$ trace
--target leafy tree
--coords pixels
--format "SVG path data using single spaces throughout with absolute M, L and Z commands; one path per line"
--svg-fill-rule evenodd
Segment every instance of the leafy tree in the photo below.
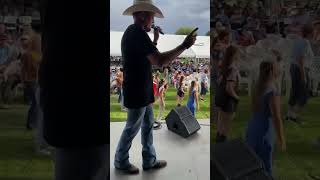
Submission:
M 182 27 L 178 29 L 175 34 L 178 35 L 187 35 L 192 32 L 193 28 L 189 27 Z

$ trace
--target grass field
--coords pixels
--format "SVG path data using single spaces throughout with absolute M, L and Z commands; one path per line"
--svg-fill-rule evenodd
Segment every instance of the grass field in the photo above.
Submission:
M 26 116 L 28 107 L 23 105 L 12 105 L 9 110 L 0 110 L 0 180 L 52 180 L 53 178 L 52 171 L 53 173 L 53 163 L 50 157 L 43 156 L 38 154 L 34 151 L 35 147 L 33 139 L 33 132 L 25 129 Z
M 37 154 L 34 150 L 33 132 L 25 130 L 25 120 L 28 107 L 23 105 L 12 105 L 9 110 L 0 110 L 0 180 L 53 180 L 53 163 L 50 157 Z M 319 118 L 320 112 L 320 98 L 312 98 L 303 112 L 303 119 L 306 123 L 300 126 L 292 123 L 285 123 L 285 129 L 288 151 L 284 153 L 276 151 L 275 155 L 274 170 L 277 178 L 283 180 L 314 180 L 308 176 L 310 174 L 320 176 L 320 152 L 313 149 L 311 143 L 315 138 L 320 136 L 320 122 Z M 233 125 L 233 129 L 232 138 L 244 136 L 246 121 L 249 117 L 249 97 L 241 97 L 241 100 L 236 118 Z M 126 113 L 121 111 L 119 105 L 116 101 L 116 95 L 111 95 L 111 121 L 124 121 L 126 117 Z M 197 113 L 197 119 L 204 119 L 209 118 L 209 96 L 207 95 L 206 101 L 200 103 L 201 111 Z M 167 94 L 167 102 L 166 113 L 175 106 L 175 91 L 171 88 Z M 214 137 L 215 131 L 215 126 L 212 126 L 212 137 Z M 155 117 L 157 114 L 158 105 L 155 104 Z M 283 110 L 286 110 L 285 105 Z
M 110 98 L 110 121 L 114 122 L 119 121 L 125 121 L 127 116 L 127 113 L 121 110 L 120 104 L 116 101 L 118 100 L 118 95 L 113 94 Z M 163 119 L 166 117 L 170 110 L 176 107 L 176 92 L 175 88 L 170 87 L 166 93 L 166 97 L 165 102 L 166 104 L 165 111 L 162 118 Z M 196 112 L 196 118 L 199 119 L 209 119 L 210 117 L 210 109 L 209 111 L 210 103 L 209 98 L 210 94 L 208 92 L 205 98 L 205 101 L 200 101 L 200 111 Z M 154 117 L 157 118 L 159 108 L 158 101 L 156 101 L 154 105 Z M 187 103 L 188 97 L 187 92 L 184 99 L 182 105 L 186 105 Z
M 311 98 L 302 114 L 302 118 L 305 123 L 306 124 L 300 125 L 290 122 L 284 122 L 287 145 L 287 152 L 283 153 L 278 151 L 277 146 L 275 153 L 274 170 L 275 178 L 283 180 L 312 180 L 309 175 L 320 176 L 320 150 L 316 151 L 312 146 L 312 142 L 318 137 L 320 137 L 320 98 Z M 250 114 L 250 105 L 248 97 L 241 97 L 241 99 L 233 126 L 232 138 L 244 137 L 246 124 Z M 211 133 L 212 141 L 215 142 L 216 126 L 211 125 Z M 288 101 L 283 98 L 283 115 L 287 109 L 286 105 Z
M 15 105 L 11 105 L 9 110 L 0 109 L 0 180 L 53 180 L 53 168 L 54 170 L 53 162 L 51 157 L 41 155 L 35 152 L 35 144 L 33 138 L 33 132 L 25 130 L 25 125 L 28 106 L 18 103 Z M 124 121 L 126 118 L 126 112 L 122 112 L 118 103 L 116 95 L 111 95 L 111 121 Z M 207 101 L 200 103 L 201 109 L 197 114 L 197 118 L 208 119 L 209 117 L 209 96 L 207 96 Z M 167 93 L 167 102 L 166 113 L 175 106 L 175 93 L 173 89 L 170 89 Z M 158 104 L 156 103 L 155 115 L 157 115 Z M 186 103 L 186 98 L 184 103 Z

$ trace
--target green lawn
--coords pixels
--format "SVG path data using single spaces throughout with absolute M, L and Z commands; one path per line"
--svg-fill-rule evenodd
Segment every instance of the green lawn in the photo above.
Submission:
M 12 105 L 11 109 L 7 110 L 0 110 L 0 180 L 49 180 L 53 179 L 53 163 L 50 157 L 39 155 L 34 151 L 33 131 L 25 131 L 25 122 L 28 106 L 20 105 Z M 278 179 L 289 180 L 312 180 L 307 174 L 320 175 L 320 151 L 316 151 L 312 148 L 311 143 L 315 138 L 320 136 L 320 122 L 319 118 L 320 108 L 320 98 L 312 98 L 303 112 L 303 118 L 306 124 L 299 126 L 292 123 L 286 123 L 285 128 L 287 140 L 288 152 L 282 153 L 276 151 L 275 156 L 275 174 Z M 242 96 L 235 122 L 234 120 L 232 138 L 243 137 L 244 135 L 246 121 L 249 116 L 249 98 Z M 121 111 L 119 105 L 116 101 L 116 95 L 111 95 L 111 117 L 112 121 L 125 121 L 126 113 Z M 209 118 L 209 96 L 207 95 L 205 102 L 201 102 L 201 112 L 197 112 L 197 118 L 202 119 Z M 175 91 L 171 88 L 167 94 L 167 109 L 166 113 L 175 106 Z M 212 126 L 212 137 L 214 137 L 215 131 L 215 126 Z M 156 102 L 155 115 L 157 115 L 158 106 Z
M 35 152 L 35 143 L 33 137 L 33 132 L 25 130 L 25 125 L 28 106 L 19 104 L 11 105 L 9 110 L 0 109 L 0 180 L 53 180 L 53 170 L 54 168 L 52 158 L 46 156 L 40 155 Z M 126 112 L 121 112 L 119 104 L 116 101 L 116 95 L 111 95 L 111 116 L 112 121 L 124 121 L 126 117 Z M 209 118 L 209 100 L 201 103 L 201 111 L 197 113 L 197 118 Z M 175 106 L 175 93 L 173 89 L 170 89 L 167 93 L 167 108 L 166 113 Z M 156 102 L 155 116 L 157 113 L 158 106 Z
M 9 110 L 0 110 L 0 180 L 53 180 L 53 163 L 50 157 L 43 156 L 38 154 L 34 151 L 35 144 L 33 140 L 33 132 L 25 129 L 26 116 L 28 107 L 23 105 L 12 105 Z
M 316 151 L 312 146 L 312 142 L 318 137 L 320 137 L 320 121 L 319 117 L 320 113 L 320 98 L 311 98 L 304 110 L 302 114 L 303 119 L 306 123 L 302 125 L 298 125 L 294 123 L 289 122 L 285 122 L 285 131 L 287 143 L 287 152 L 283 153 L 279 152 L 277 148 L 275 154 L 274 169 L 274 174 L 277 179 L 286 180 L 313 180 L 309 176 L 309 174 L 313 175 L 320 176 L 320 150 Z M 244 138 L 246 123 L 250 115 L 250 105 L 248 97 L 242 97 L 239 106 L 237 114 L 233 124 L 233 130 L 231 138 L 235 138 L 240 137 Z M 216 126 L 212 125 L 211 133 L 212 141 L 215 142 Z M 285 114 L 287 109 L 287 100 L 283 99 L 283 114 Z
M 125 121 L 127 116 L 127 113 L 121 110 L 120 104 L 117 102 L 118 98 L 118 95 L 112 94 L 110 98 L 110 121 L 115 122 L 121 121 Z M 165 102 L 166 104 L 165 111 L 162 118 L 163 119 L 166 117 L 170 110 L 174 108 L 176 105 L 176 90 L 172 87 L 170 87 L 166 93 L 166 97 Z M 209 106 L 210 108 L 209 98 L 210 94 L 208 92 L 205 98 L 205 101 L 200 101 L 200 111 L 196 112 L 196 118 L 199 119 L 209 119 L 210 117 Z M 157 118 L 159 106 L 157 100 L 154 105 L 154 117 Z M 188 98 L 187 92 L 184 99 L 183 105 L 186 105 Z

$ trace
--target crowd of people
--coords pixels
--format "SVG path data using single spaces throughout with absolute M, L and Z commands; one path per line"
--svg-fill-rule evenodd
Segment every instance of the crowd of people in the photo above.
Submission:
M 298 3 L 293 7 L 290 8 L 285 6 L 281 7 L 280 3 L 277 7 L 277 12 L 273 13 L 269 15 L 265 7 L 267 5 L 262 2 L 264 1 L 259 1 L 255 7 L 249 5 L 242 7 L 238 5 L 234 5 L 232 6 L 228 5 L 223 1 L 217 1 L 214 7 L 216 8 L 214 12 L 216 12 L 212 21 L 212 36 L 217 37 L 220 32 L 226 30 L 230 31 L 232 43 L 242 46 L 248 46 L 254 44 L 260 40 L 267 38 L 267 34 L 280 34 L 284 37 L 288 34 L 292 26 L 299 26 L 312 23 L 312 19 L 317 16 L 320 11 L 312 11 L 305 8 L 308 5 L 303 5 Z
M 199 101 L 205 101 L 205 97 L 210 88 L 209 73 L 209 64 L 195 63 L 191 60 L 189 61 L 183 62 L 176 60 L 169 65 L 165 67 L 161 70 L 157 69 L 154 69 L 153 78 L 153 85 L 154 95 L 157 99 L 159 106 L 158 117 L 157 115 L 156 121 L 159 122 L 163 117 L 163 113 L 165 109 L 165 96 L 166 92 L 170 86 L 176 88 L 176 105 L 178 106 L 185 105 L 190 109 L 194 116 L 196 111 L 200 109 L 199 105 Z M 120 103 L 122 111 L 127 111 L 123 104 L 123 95 L 122 91 L 123 75 L 123 71 L 120 65 L 110 69 L 110 75 L 111 93 L 115 93 L 118 94 L 118 102 Z M 186 95 L 188 98 L 187 104 L 183 104 L 183 101 Z
M 255 10 L 248 7 L 246 9 L 236 8 L 224 5 L 223 1 L 220 1 L 219 12 L 215 17 L 215 21 L 213 29 L 211 49 L 212 65 L 212 73 L 211 80 L 213 85 L 212 89 L 215 96 L 213 106 L 211 106 L 211 116 L 217 127 L 216 143 L 226 142 L 231 132 L 232 122 L 236 115 L 238 103 L 242 100 L 239 95 L 240 73 L 240 49 L 257 43 L 262 40 L 266 39 L 269 34 L 274 34 L 292 40 L 292 48 L 289 54 L 289 59 L 284 59 L 283 54 L 280 49 L 272 49 L 273 56 L 273 60 L 262 60 L 259 64 L 259 71 L 257 80 L 254 85 L 252 96 L 252 109 L 250 118 L 247 125 L 246 134 L 246 142 L 256 153 L 264 163 L 264 167 L 267 173 L 272 177 L 272 166 L 273 156 L 272 154 L 274 147 L 273 133 L 275 133 L 278 144 L 282 151 L 286 151 L 286 143 L 283 123 L 283 119 L 299 124 L 303 123 L 303 117 L 299 116 L 313 91 L 317 91 L 318 87 L 318 83 L 311 87 L 312 78 L 309 72 L 313 63 L 319 55 L 319 42 L 320 21 L 316 17 L 312 17 L 306 9 L 296 9 L 295 14 L 289 17 L 290 22 L 286 24 L 278 22 L 266 17 L 262 6 Z M 277 85 L 280 74 L 279 61 L 288 61 L 291 83 L 288 112 L 285 118 L 282 118 L 281 111 L 281 89 Z M 282 12 L 284 17 L 288 13 Z
M 8 31 L 5 24 L 0 24 L 0 108 L 5 109 L 12 108 L 11 104 L 17 95 L 20 88 L 23 90 L 24 103 L 29 106 L 25 125 L 27 130 L 35 129 L 36 133 L 35 139 L 36 143 L 36 150 L 41 153 L 48 154 L 47 145 L 42 136 L 42 132 L 38 127 L 42 117 L 39 102 L 39 97 L 38 74 L 40 63 L 42 59 L 41 50 L 41 38 L 40 34 L 32 29 L 31 25 L 25 25 L 21 34 L 14 32 Z M 10 33 L 17 33 L 17 38 L 11 38 Z
M 200 100 L 204 101 L 206 93 L 209 91 L 210 82 L 209 84 L 209 74 L 208 69 L 198 69 L 191 73 L 188 72 L 190 71 L 176 70 L 172 72 L 169 72 L 168 68 L 165 68 L 162 74 L 159 71 L 154 74 L 153 82 L 154 86 L 154 95 L 159 98 L 159 105 L 160 107 L 159 112 L 162 112 L 163 112 L 164 108 L 164 92 L 168 89 L 169 85 L 175 88 L 177 93 L 176 94 L 176 106 L 182 106 L 186 94 L 188 98 L 186 106 L 187 106 L 195 117 L 196 110 L 200 110 L 199 102 Z M 162 119 L 162 113 L 160 114 L 157 119 L 159 121 Z M 165 89 L 160 89 L 162 85 Z
M 27 0 L 0 0 L 0 16 L 25 16 L 40 17 L 40 12 L 38 11 L 39 7 L 39 2 L 41 1 Z

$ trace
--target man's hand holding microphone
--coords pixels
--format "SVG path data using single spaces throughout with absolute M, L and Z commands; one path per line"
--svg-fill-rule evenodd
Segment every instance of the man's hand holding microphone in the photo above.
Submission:
M 154 38 L 153 42 L 156 46 L 158 41 L 159 37 L 159 34 L 163 34 L 162 35 L 164 34 L 162 30 L 159 26 L 155 26 L 153 23 L 152 28 L 154 29 L 153 33 L 154 31 Z

